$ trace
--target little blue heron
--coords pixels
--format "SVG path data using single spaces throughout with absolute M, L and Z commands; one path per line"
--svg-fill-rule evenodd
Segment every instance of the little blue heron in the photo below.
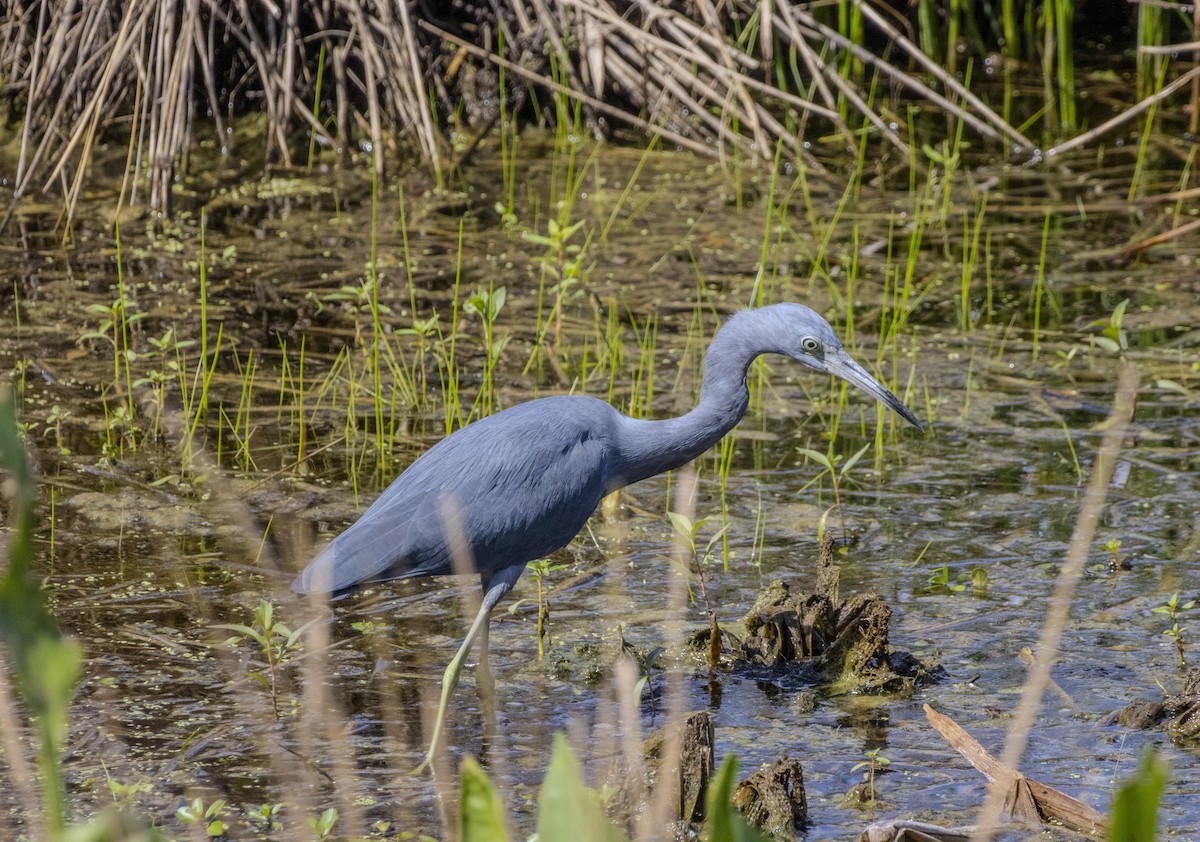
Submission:
M 686 464 L 712 447 L 741 420 L 748 406 L 747 370 L 756 357 L 770 352 L 790 357 L 817 371 L 837 376 L 869 393 L 919 430 L 925 427 L 909 409 L 847 354 L 830 325 L 809 307 L 786 303 L 735 313 L 719 331 L 707 351 L 699 405 L 683 416 L 662 420 L 639 420 L 625 416 L 603 401 L 583 396 L 556 396 L 531 400 L 470 424 L 442 440 L 416 459 L 348 529 L 333 540 L 294 581 L 294 591 L 341 596 L 368 585 L 396 579 L 451 574 L 469 564 L 482 578 L 483 597 L 479 612 L 444 674 L 439 707 L 424 767 L 432 761 L 458 675 L 475 639 L 481 640 L 477 675 L 481 688 L 492 684 L 488 663 L 488 620 L 495 606 L 514 586 L 527 565 L 570 543 L 607 493 Z

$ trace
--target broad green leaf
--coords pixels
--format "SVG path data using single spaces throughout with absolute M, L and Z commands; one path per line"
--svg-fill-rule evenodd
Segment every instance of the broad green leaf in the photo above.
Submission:
M 564 736 L 555 734 L 551 762 L 540 791 L 537 830 L 539 842 L 627 842 L 627 837 L 604 814 L 594 791 L 584 785 L 581 768 Z
M 680 536 L 691 541 L 694 535 L 694 524 L 686 515 L 673 511 L 668 511 L 667 514 L 674 529 Z
M 737 771 L 737 761 L 734 755 L 730 753 L 722 763 L 709 787 L 706 800 L 706 821 L 708 828 L 708 842 L 767 842 L 766 838 L 748 824 L 732 805 L 731 798 Z
M 1118 790 L 1113 802 L 1108 837 L 1109 842 L 1154 842 L 1156 835 L 1158 804 L 1168 776 L 1168 765 L 1151 750 L 1146 752 L 1139 768 L 1133 777 L 1122 784 Z
M 458 822 L 458 839 L 462 842 L 507 842 L 510 838 L 506 825 L 505 809 L 501 799 L 485 772 L 474 758 L 465 757 L 460 768 L 460 792 Z

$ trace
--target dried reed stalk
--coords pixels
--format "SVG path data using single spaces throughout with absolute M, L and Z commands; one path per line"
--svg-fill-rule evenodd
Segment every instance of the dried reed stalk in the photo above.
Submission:
M 289 168 L 296 150 L 317 140 L 341 154 L 357 143 L 370 146 L 377 171 L 382 172 L 387 148 L 408 148 L 440 178 L 448 147 L 442 126 L 462 120 L 482 125 L 475 142 L 500 121 L 495 98 L 474 115 L 465 105 L 470 78 L 504 69 L 510 94 L 501 100 L 525 119 L 555 120 L 555 109 L 529 106 L 529 94 L 562 97 L 579 105 L 593 132 L 600 134 L 614 121 L 697 152 L 769 162 L 778 154 L 816 166 L 813 136 L 857 152 L 860 126 L 878 141 L 908 151 L 907 122 L 888 111 L 898 93 L 930 104 L 982 137 L 1034 155 L 1035 144 L 919 48 L 876 4 L 852 0 L 872 38 L 858 44 L 828 23 L 827 3 L 786 0 L 692 0 L 670 3 L 645 0 L 470 0 L 462 7 L 387 0 L 97 0 L 14 0 L 0 18 L 0 78 L 6 79 L 8 109 L 21 117 L 22 133 L 13 188 L 13 205 L 34 188 L 62 194 L 67 222 L 76 211 L 96 143 L 104 133 L 127 126 L 130 150 L 121 204 L 145 200 L 152 213 L 169 214 L 172 189 L 199 134 L 215 130 L 225 151 L 231 130 L 261 126 L 265 157 Z M 227 115 L 261 111 L 266 123 L 227 122 Z M 891 96 L 881 98 L 865 85 L 873 77 L 891 84 Z M 1168 84 L 1162 97 L 1188 83 Z
M 1132 363 L 1126 362 L 1121 369 L 1112 411 L 1107 422 L 1089 481 L 1084 493 L 1070 544 L 1046 613 L 1046 619 L 1036 652 L 1036 660 L 1030 671 L 1010 727 L 1000 762 L 1004 766 L 1014 769 L 1018 767 L 1034 725 L 1044 692 L 1050 681 L 1050 671 L 1057 658 L 1076 588 L 1081 578 L 1103 509 L 1122 443 L 1135 409 L 1139 374 Z M 993 781 L 984 804 L 980 809 L 972 842 L 988 842 L 993 837 L 1004 806 L 1005 787 Z

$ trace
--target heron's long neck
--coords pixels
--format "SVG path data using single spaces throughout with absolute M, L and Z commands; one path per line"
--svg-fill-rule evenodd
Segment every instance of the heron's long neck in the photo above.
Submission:
M 755 341 L 756 333 L 751 324 L 755 311 L 747 311 L 732 317 L 713 339 L 706 356 L 704 374 L 699 404 L 684 416 L 656 421 L 625 419 L 621 427 L 618 465 L 614 466 L 614 487 L 620 487 L 684 465 L 708 450 L 739 422 L 747 409 L 749 398 L 746 382 L 746 371 L 755 358 L 769 349 Z

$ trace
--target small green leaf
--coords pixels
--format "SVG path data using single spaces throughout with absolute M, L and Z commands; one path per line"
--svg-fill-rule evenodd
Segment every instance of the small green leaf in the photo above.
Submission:
M 204 807 L 202 800 L 198 798 L 194 798 L 190 803 L 180 807 L 176 811 L 176 817 L 182 822 L 186 824 L 195 823 L 203 815 Z
M 1191 391 L 1179 383 L 1173 380 L 1163 378 L 1155 380 L 1155 386 L 1160 389 L 1166 391 L 1174 392 L 1186 397 L 1190 397 Z
M 798 453 L 815 462 L 823 467 L 828 471 L 833 471 L 833 465 L 828 456 L 812 449 L 804 448 L 798 448 Z
M 1120 351 L 1121 347 L 1119 343 L 1106 336 L 1093 336 L 1088 338 L 1092 344 L 1105 350 L 1112 353 L 1116 353 Z
M 527 231 L 522 232 L 522 238 L 531 244 L 551 247 L 556 245 L 556 240 Z
M 713 547 L 722 539 L 729 528 L 728 524 L 715 533 L 708 541 L 705 548 L 705 554 L 706 558 L 711 552 Z
M 845 476 L 862 457 L 873 445 L 869 443 L 866 444 L 850 457 L 841 468 L 839 472 L 841 476 Z

